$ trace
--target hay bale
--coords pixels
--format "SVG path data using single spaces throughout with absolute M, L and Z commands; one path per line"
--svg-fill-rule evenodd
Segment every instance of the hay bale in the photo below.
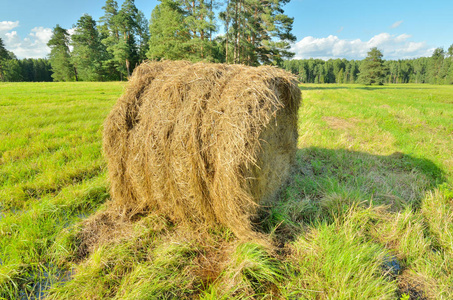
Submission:
M 231 65 L 164 61 L 144 63 L 136 69 L 123 96 L 117 102 L 104 124 L 104 151 L 107 158 L 112 197 L 115 205 L 121 207 L 127 216 L 154 210 L 162 213 L 177 222 L 202 223 L 209 225 L 221 223 L 229 227 L 238 236 L 249 235 L 251 230 L 250 217 L 255 214 L 258 204 L 272 201 L 284 181 L 288 178 L 297 148 L 297 113 L 300 101 L 300 90 L 294 77 L 284 71 L 274 67 L 248 67 L 240 65 Z

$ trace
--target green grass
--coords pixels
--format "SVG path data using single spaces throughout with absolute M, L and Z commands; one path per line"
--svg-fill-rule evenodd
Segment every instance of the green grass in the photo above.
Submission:
M 294 175 L 274 206 L 262 212 L 259 228 L 274 246 L 270 247 L 264 243 L 239 241 L 225 228 L 213 229 L 209 235 L 188 230 L 152 214 L 129 223 L 122 231 L 86 255 L 80 255 L 82 223 L 90 216 L 103 211 L 109 197 L 105 162 L 101 152 L 102 122 L 124 88 L 124 83 L 0 83 L 0 299 L 171 299 L 175 298 L 224 299 L 452 299 L 453 293 L 453 86 L 410 85 L 394 85 L 379 87 L 365 87 L 357 85 L 301 85 L 304 103 L 299 112 L 299 147 Z
M 31 83 L 7 84 L 1 83 L 0 88 L 0 211 L 0 297 L 9 298 L 26 298 L 66 276 L 69 268 L 66 264 L 72 242 L 64 239 L 64 233 L 85 216 L 96 210 L 108 197 L 104 160 L 101 153 L 102 123 L 108 112 L 123 89 L 124 84 L 118 83 L 101 84 L 97 83 Z

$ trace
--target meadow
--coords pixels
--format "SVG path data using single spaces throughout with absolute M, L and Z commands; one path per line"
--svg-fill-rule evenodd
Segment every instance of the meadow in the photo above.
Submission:
M 116 236 L 92 248 L 86 246 L 84 227 L 92 215 L 102 213 L 109 199 L 106 164 L 102 154 L 102 122 L 125 87 L 125 83 L 0 83 L 0 299 L 275 299 L 453 299 L 453 86 L 415 85 L 411 84 L 378 86 L 302 84 L 303 104 L 299 112 L 299 147 L 295 169 L 290 181 L 282 190 L 274 206 L 263 208 L 256 220 L 256 230 L 265 235 L 271 246 L 255 241 L 240 241 L 226 228 L 211 229 L 208 235 L 182 227 L 152 213 L 124 223 Z

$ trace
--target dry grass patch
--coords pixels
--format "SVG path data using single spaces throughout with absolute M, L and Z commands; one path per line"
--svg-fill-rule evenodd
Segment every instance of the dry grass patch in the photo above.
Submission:
M 353 128 L 357 126 L 359 122 L 359 120 L 354 118 L 347 119 L 347 120 L 342 118 L 331 116 L 326 116 L 322 117 L 322 120 L 326 122 L 331 129 L 338 130 L 345 130 Z

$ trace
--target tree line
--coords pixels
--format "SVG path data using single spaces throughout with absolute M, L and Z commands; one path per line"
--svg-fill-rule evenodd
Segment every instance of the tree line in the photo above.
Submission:
M 95 81 L 122 80 L 128 78 L 136 66 L 146 59 L 158 60 L 165 59 L 184 59 L 192 61 L 224 62 L 251 65 L 269 64 L 281 65 L 284 60 L 292 57 L 293 53 L 289 52 L 290 44 L 297 38 L 291 33 L 293 20 L 284 14 L 282 6 L 290 0 L 227 0 L 223 3 L 216 0 L 163 0 L 152 10 L 150 22 L 146 19 L 145 14 L 136 8 L 134 0 L 124 0 L 121 6 L 114 0 L 106 0 L 103 10 L 103 16 L 97 21 L 87 14 L 83 15 L 69 31 L 57 24 L 53 29 L 52 36 L 47 44 L 51 51 L 45 63 L 50 64 L 52 73 L 51 78 L 55 81 Z M 8 62 L 0 65 L 0 69 L 7 75 L 0 80 L 17 81 L 28 79 L 24 76 L 12 76 L 11 65 L 21 63 L 9 55 Z M 224 34 L 219 34 L 222 26 Z
M 435 49 L 431 57 L 424 57 L 413 59 L 387 60 L 382 60 L 382 54 L 378 49 L 374 48 L 368 53 L 368 57 L 362 60 L 330 59 L 326 61 L 319 59 L 304 59 L 288 60 L 283 63 L 283 67 L 297 76 L 299 80 L 304 83 L 370 83 L 365 74 L 372 66 L 372 64 L 378 63 L 378 70 L 381 74 L 378 83 L 419 83 L 442 84 L 453 84 L 453 44 L 446 51 L 441 48 Z
M 162 59 L 218 62 L 223 63 L 237 63 L 255 66 L 263 64 L 277 65 L 296 74 L 302 83 L 361 83 L 359 73 L 364 79 L 362 65 L 375 63 L 364 60 L 331 59 L 326 61 L 319 59 L 290 60 L 295 55 L 290 50 L 290 46 L 296 39 L 292 32 L 293 18 L 286 16 L 282 7 L 291 0 L 161 0 L 153 10 L 148 21 L 143 12 L 137 9 L 134 0 L 124 0 L 120 7 L 116 0 L 106 0 L 103 8 L 103 15 L 97 21 L 85 13 L 69 30 L 57 24 L 53 29 L 52 36 L 47 45 L 51 50 L 47 59 L 27 59 L 19 60 L 10 52 L 5 49 L 0 38 L 0 81 L 106 81 L 127 79 L 138 64 L 147 59 L 156 60 Z M 382 77 L 380 81 L 387 83 L 422 83 L 453 84 L 453 45 L 446 51 L 440 48 L 436 49 L 431 57 L 424 57 L 415 59 L 382 61 Z
M 17 59 L 13 52 L 7 51 L 3 43 L 3 41 L 0 37 L 0 81 L 8 81 L 12 82 L 21 81 L 37 82 L 48 81 L 52 81 L 52 76 L 51 66 L 49 60 L 45 59 Z

